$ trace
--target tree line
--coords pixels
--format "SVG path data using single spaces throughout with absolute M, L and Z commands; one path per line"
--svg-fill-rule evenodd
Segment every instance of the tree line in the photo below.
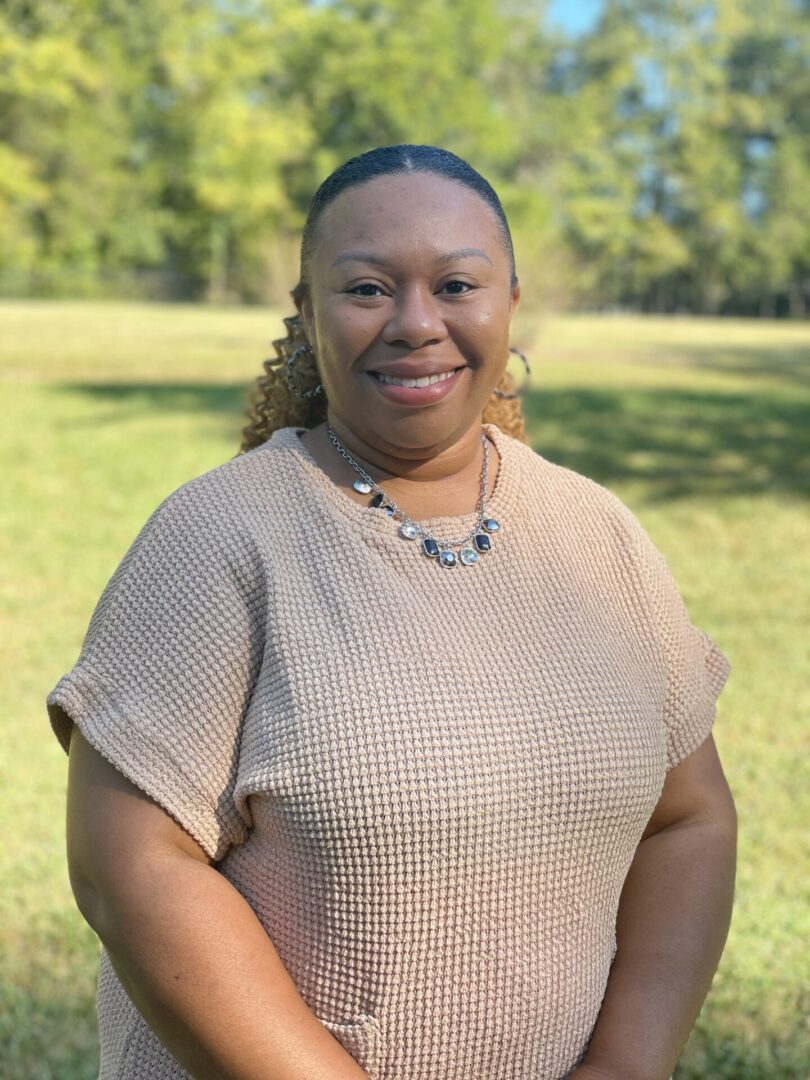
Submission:
M 468 0 L 463 4 L 409 0 L 0 0 L 0 296 L 137 296 L 278 303 L 297 280 L 297 249 L 308 202 L 321 180 L 342 161 L 375 146 L 406 142 L 445 146 L 471 162 L 497 188 L 512 226 L 519 276 L 552 304 L 595 309 L 804 316 L 810 299 L 810 39 L 807 0 L 605 0 L 593 29 L 573 37 L 550 27 L 538 0 Z

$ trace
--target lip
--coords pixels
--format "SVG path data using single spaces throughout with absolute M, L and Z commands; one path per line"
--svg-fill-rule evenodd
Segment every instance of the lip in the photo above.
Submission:
M 370 371 L 365 373 L 380 394 L 391 402 L 403 405 L 417 406 L 431 404 L 443 399 L 456 387 L 467 368 L 463 366 L 448 378 L 436 383 L 421 387 L 408 387 L 391 384 L 386 384 L 375 378 Z M 387 368 L 383 374 L 395 374 Z M 402 377 L 420 378 L 424 376 L 414 375 Z
M 368 369 L 368 371 L 392 376 L 408 378 L 420 378 L 443 374 L 465 365 L 440 366 L 436 364 L 431 364 L 424 361 L 403 360 L 387 364 L 375 369 Z

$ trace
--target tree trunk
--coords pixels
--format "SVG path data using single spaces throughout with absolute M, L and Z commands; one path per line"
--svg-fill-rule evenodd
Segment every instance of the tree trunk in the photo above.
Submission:
M 791 284 L 789 291 L 789 312 L 791 318 L 803 318 L 806 314 L 806 307 L 804 291 L 801 284 L 795 282 Z
M 214 217 L 211 222 L 210 241 L 209 301 L 215 303 L 223 302 L 226 298 L 227 292 L 228 261 L 227 242 L 227 223 L 222 217 Z

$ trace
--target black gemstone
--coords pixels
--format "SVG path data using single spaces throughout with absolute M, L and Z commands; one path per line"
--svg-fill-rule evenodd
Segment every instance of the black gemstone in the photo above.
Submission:
M 371 501 L 369 505 L 372 507 L 378 507 L 384 501 L 385 497 L 383 494 L 378 492 L 374 496 Z
M 425 538 L 422 543 L 422 546 L 424 553 L 430 556 L 438 556 L 439 552 L 439 547 L 435 540 L 429 538 Z
M 476 547 L 479 551 L 489 551 L 491 548 L 491 544 L 489 536 L 484 533 L 474 535 L 474 540 Z

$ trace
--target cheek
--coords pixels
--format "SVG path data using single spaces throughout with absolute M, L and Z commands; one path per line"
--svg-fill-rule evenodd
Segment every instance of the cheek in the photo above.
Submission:
M 380 334 L 380 315 L 372 310 L 355 307 L 349 308 L 338 299 L 320 310 L 316 321 L 318 336 L 322 350 L 326 349 L 338 362 L 343 361 L 350 362 L 365 351 Z
M 508 351 L 509 325 L 508 308 L 504 309 L 503 305 L 494 299 L 489 302 L 480 304 L 464 313 L 464 317 L 453 321 L 452 328 L 453 335 L 460 342 L 464 342 L 469 348 L 483 353 L 485 359 L 492 363 L 501 363 L 500 351 Z M 494 356 L 493 351 L 499 354 Z

